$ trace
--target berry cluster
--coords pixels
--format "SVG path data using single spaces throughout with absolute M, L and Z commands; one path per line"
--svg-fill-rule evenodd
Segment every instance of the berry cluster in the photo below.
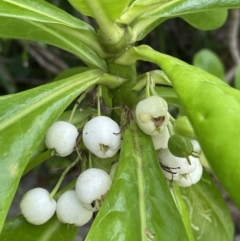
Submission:
M 27 192 L 23 197 L 20 204 L 20 209 L 23 215 L 27 220 L 28 222 L 36 225 L 40 225 L 45 223 L 53 216 L 55 211 L 58 218 L 62 223 L 73 224 L 77 226 L 81 226 L 87 223 L 91 219 L 93 212 L 98 210 L 104 198 L 111 186 L 112 181 L 109 175 L 104 171 L 100 169 L 94 168 L 89 168 L 80 174 L 78 178 L 76 183 L 75 190 L 71 190 L 67 191 L 61 195 L 57 201 L 51 196 L 48 191 L 42 188 L 35 188 Z
M 191 140 L 183 136 L 174 134 L 174 128 L 170 120 L 170 115 L 168 112 L 168 107 L 167 103 L 163 98 L 156 96 L 151 96 L 139 102 L 136 108 L 136 117 L 139 128 L 148 135 L 152 136 L 153 143 L 158 156 L 161 168 L 166 179 L 177 181 L 178 185 L 184 187 L 190 186 L 198 182 L 202 175 L 203 168 L 199 158 L 201 150 L 199 143 L 195 140 Z
M 91 219 L 93 212 L 98 210 L 107 193 L 111 186 L 112 181 L 108 173 L 103 170 L 95 168 L 89 168 L 81 173 L 77 179 L 76 183 L 75 190 L 70 190 L 62 194 L 56 202 L 48 191 L 42 188 L 36 188 L 29 191 L 23 196 L 20 205 L 21 212 L 28 222 L 36 225 L 40 225 L 45 223 L 53 216 L 55 212 L 59 220 L 64 223 L 73 224 L 77 226 L 81 226 L 85 224 Z M 87 122 L 83 129 L 83 142 L 89 151 L 100 158 L 106 158 L 114 156 L 120 148 L 120 140 L 121 142 L 120 129 L 118 124 L 108 117 L 102 116 L 98 116 Z M 76 127 L 68 122 L 58 121 L 53 124 L 49 129 L 46 134 L 45 142 L 47 147 L 55 150 L 56 154 L 63 157 L 71 154 L 76 146 L 76 140 L 78 136 L 78 131 Z
M 175 134 L 174 125 L 170 120 L 170 116 L 167 103 L 163 98 L 156 96 L 151 96 L 139 102 L 136 108 L 136 120 L 139 127 L 143 132 L 152 137 L 153 144 L 157 153 L 162 171 L 166 179 L 177 182 L 179 186 L 186 187 L 196 183 L 200 180 L 202 173 L 202 166 L 199 157 L 201 149 L 197 140 L 191 140 L 183 136 Z M 82 226 L 90 220 L 94 212 L 100 208 L 105 197 L 111 186 L 113 176 L 118 163 L 114 163 L 110 174 L 100 169 L 94 168 L 90 168 L 82 172 L 77 179 L 75 189 L 67 191 L 60 196 L 57 201 L 53 198 L 53 194 L 42 188 L 36 188 L 29 191 L 24 195 L 20 204 L 20 208 L 22 213 L 29 223 L 40 225 L 46 222 L 53 216 L 55 212 L 59 220 L 63 223 L 73 224 L 77 226 Z M 100 158 L 107 158 L 112 157 L 119 151 L 121 144 L 121 131 L 119 125 L 107 116 L 99 116 L 93 118 L 85 124 L 82 133 L 82 140 L 85 146 L 91 153 Z M 46 134 L 45 142 L 48 149 L 54 149 L 55 154 L 63 157 L 71 154 L 76 146 L 77 139 L 79 135 L 77 128 L 73 125 L 67 122 L 61 121 L 56 121 L 49 129 Z

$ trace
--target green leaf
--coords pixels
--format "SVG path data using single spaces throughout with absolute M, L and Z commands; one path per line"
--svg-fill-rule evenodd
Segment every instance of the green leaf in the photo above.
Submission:
M 63 224 L 58 220 L 56 216 L 50 219 L 49 221 L 42 225 L 33 225 L 27 222 L 25 218 L 21 215 L 20 215 L 8 221 L 7 221 L 0 236 L 1 241 L 15 241 L 19 240 L 30 241 L 68 241 L 74 241 L 78 230 L 78 227 L 71 225 Z
M 211 10 L 223 8 L 223 9 L 232 8 L 239 8 L 240 6 L 239 2 L 235 0 L 210 0 L 212 1 L 205 0 L 201 1 L 189 0 L 177 0 L 179 1 L 171 0 L 147 0 L 149 1 L 143 0 L 136 0 L 121 16 L 118 22 L 121 22 L 123 24 L 130 24 L 134 22 L 132 21 L 138 22 L 139 19 L 141 19 L 141 16 L 146 16 L 153 19 L 151 21 L 155 21 L 160 18 L 173 17 L 177 17 L 186 14 Z
M 204 153 L 214 172 L 235 203 L 240 207 L 240 196 L 236 191 L 240 184 L 239 176 L 240 170 L 240 151 L 240 129 L 237 127 L 240 122 L 240 115 L 236 114 L 240 112 L 240 92 L 230 87 L 224 82 L 216 77 L 198 68 L 185 63 L 173 57 L 159 53 L 147 46 L 141 46 L 128 51 L 116 61 L 119 63 L 132 64 L 138 59 L 149 61 L 155 63 L 161 67 L 171 81 L 176 92 L 183 106 L 201 145 Z
M 240 90 L 240 65 L 239 63 L 235 72 L 234 85 L 235 88 L 239 90 Z
M 193 64 L 193 65 L 202 69 L 210 73 L 223 80 L 225 79 L 224 68 L 224 67 L 221 61 L 217 55 L 212 51 L 208 49 L 203 49 L 199 51 L 194 55 Z
M 189 16 L 185 18 L 195 25 L 203 27 L 203 25 L 212 27 L 221 25 L 224 20 L 226 13 L 219 9 L 235 8 L 239 8 L 240 6 L 239 2 L 234 0 L 212 0 L 210 1 L 206 0 L 202 1 L 188 0 L 177 0 L 179 1 L 171 0 L 164 1 L 162 0 L 151 0 L 147 1 L 143 0 L 136 0 L 121 16 L 117 21 L 122 24 L 128 24 L 132 25 L 134 40 L 140 40 L 144 37 L 151 31 L 160 23 L 164 21 L 169 18 L 178 17 L 183 17 L 183 15 L 212 10 L 219 12 L 215 16 L 214 22 L 210 23 L 204 24 L 204 20 L 202 19 L 203 24 L 197 23 L 194 17 Z M 203 13 L 198 16 L 204 16 Z M 205 15 L 211 15 L 206 13 Z M 209 25 L 214 24 L 211 26 Z
M 124 132 L 120 156 L 120 160 L 115 174 L 112 186 L 87 236 L 86 241 L 91 241 L 106 240 L 110 241 L 121 240 L 139 240 L 137 241 L 158 240 L 170 241 L 177 240 L 188 240 L 186 232 L 178 211 L 173 200 L 166 182 L 161 171 L 153 145 L 150 137 L 145 134 L 132 122 Z
M 33 1 L 13 0 L 6 0 L 12 2 L 10 3 L 3 1 L 0 2 L 0 37 L 9 38 L 25 39 L 43 42 L 49 44 L 59 47 L 76 55 L 90 66 L 94 66 L 104 70 L 106 70 L 106 63 L 97 56 L 106 56 L 98 41 L 97 37 L 92 27 L 84 22 L 75 18 L 61 10 L 44 1 L 38 0 Z
M 88 31 L 94 32 L 93 28 L 89 25 L 86 24 L 80 20 L 74 17 L 60 9 L 45 1 L 41 0 L 2 0 L 0 3 L 1 13 L 0 11 L 0 16 L 15 18 L 18 20 L 20 19 L 24 20 L 41 22 L 62 24 L 68 26 L 72 28 L 83 29 L 84 26 Z
M 58 117 L 69 104 L 82 92 L 92 85 L 93 85 L 101 78 L 102 71 L 96 70 L 91 70 L 75 76 L 45 85 L 23 92 L 13 95 L 2 96 L 0 99 L 1 103 L 0 110 L 0 137 L 1 147 L 0 158 L 1 162 L 0 169 L 1 169 L 0 182 L 5 184 L 0 186 L 1 199 L 0 206 L 0 229 L 1 231 L 8 210 L 22 174 L 28 162 L 34 151 L 40 143 L 49 127 Z
M 227 206 L 218 189 L 208 174 L 204 172 L 200 182 L 188 188 L 181 188 L 182 196 L 185 202 L 188 209 L 190 215 L 192 228 L 195 239 L 200 241 L 213 240 L 217 240 L 232 241 L 234 238 L 234 227 L 230 213 Z
M 227 18 L 228 12 L 228 10 L 226 9 L 218 9 L 214 10 L 200 12 L 192 13 L 181 16 L 184 20 L 196 28 L 203 30 L 210 30 L 218 28 L 222 26 L 225 22 Z
M 84 15 L 88 16 L 93 17 L 93 15 L 90 8 L 89 8 L 87 0 L 68 0 L 74 8 Z

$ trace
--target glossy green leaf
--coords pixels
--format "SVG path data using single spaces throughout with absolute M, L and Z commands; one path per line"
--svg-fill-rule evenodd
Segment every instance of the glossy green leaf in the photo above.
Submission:
M 110 241 L 121 240 L 136 240 L 140 241 L 155 240 L 155 241 L 162 240 L 166 241 L 181 240 L 188 240 L 187 235 L 178 211 L 173 200 L 166 182 L 161 171 L 153 145 L 150 137 L 145 134 L 132 122 L 124 132 L 120 156 L 120 160 L 115 174 L 112 186 L 87 236 L 85 241 L 95 241 L 106 240 Z
M 149 61 L 158 64 L 170 79 L 191 123 L 201 145 L 204 153 L 212 168 L 222 184 L 236 204 L 240 207 L 240 196 L 236 191 L 240 184 L 239 174 L 240 172 L 240 155 L 239 151 L 240 147 L 240 129 L 237 128 L 240 121 L 240 115 L 236 114 L 240 112 L 240 92 L 230 87 L 224 82 L 216 77 L 198 68 L 185 63 L 173 57 L 159 53 L 147 46 L 142 46 L 132 49 L 116 61 L 127 64 L 132 64 L 138 59 Z
M 79 227 L 71 225 L 63 224 L 59 222 L 56 216 L 52 218 L 46 223 L 42 225 L 33 225 L 27 222 L 25 218 L 21 215 L 20 215 L 8 221 L 7 221 L 0 236 L 1 241 L 16 241 L 20 240 L 29 241 L 74 241 Z
M 84 15 L 93 17 L 93 15 L 90 8 L 89 7 L 87 0 L 68 0 L 74 8 Z
M 105 61 L 101 60 L 98 56 L 106 56 L 99 43 L 96 35 L 92 27 L 84 22 L 73 17 L 61 10 L 41 0 L 30 1 L 16 0 L 6 0 L 12 2 L 10 3 L 3 1 L 0 2 L 0 37 L 7 38 L 18 38 L 39 41 L 59 47 L 76 55 L 90 66 L 95 66 L 101 69 L 106 69 Z
M 225 79 L 225 74 L 224 67 L 221 61 L 217 55 L 212 51 L 208 49 L 203 49 L 199 51 L 194 55 L 193 64 L 193 65 L 202 69 L 210 73 L 223 80 Z
M 68 26 L 72 28 L 83 29 L 84 27 L 89 31 L 94 32 L 93 28 L 80 20 L 72 16 L 64 11 L 45 1 L 41 0 L 2 0 L 0 3 L 0 10 L 1 8 L 0 16 L 8 17 L 30 21 L 62 24 Z
M 185 202 L 189 212 L 191 220 L 191 224 L 195 240 L 203 241 L 210 240 L 217 240 L 232 241 L 234 238 L 234 227 L 230 213 L 227 206 L 218 189 L 208 174 L 204 172 L 201 180 L 196 184 L 188 188 L 181 188 L 182 197 Z
M 1 146 L 0 159 L 1 161 L 0 166 L 1 170 L 0 177 L 0 182 L 5 184 L 0 186 L 1 199 L 0 204 L 0 231 L 3 224 L 10 205 L 22 174 L 28 162 L 34 151 L 40 143 L 49 127 L 58 117 L 63 111 L 79 94 L 99 80 L 102 74 L 102 71 L 96 70 L 91 70 L 63 80 L 57 81 L 23 92 L 13 95 L 2 96 L 0 99 L 0 140 Z
M 239 8 L 240 6 L 239 1 L 235 0 L 212 0 L 208 1 L 208 0 L 199 1 L 191 0 L 177 0 L 179 1 L 169 0 L 165 1 L 165 0 L 137 0 L 123 13 L 118 21 L 124 24 L 130 24 L 134 22 L 132 21 L 138 22 L 141 18 L 142 15 L 147 16 L 153 20 L 151 21 L 155 21 L 160 18 L 171 17 L 177 17 L 186 14 L 211 10 L 223 8 L 227 9 L 228 8 Z
M 218 9 L 214 10 L 199 12 L 192 13 L 181 16 L 184 20 L 196 28 L 203 30 L 210 30 L 218 28 L 222 26 L 225 22 L 227 18 L 228 12 L 228 10 L 226 9 Z
M 239 63 L 235 72 L 234 85 L 235 88 L 239 90 L 240 90 L 240 65 Z
M 192 16 L 187 16 L 186 19 L 196 26 L 203 28 L 210 27 L 211 29 L 219 26 L 223 23 L 227 12 L 219 9 L 236 8 L 240 8 L 240 3 L 235 0 L 212 0 L 210 1 L 206 0 L 202 1 L 188 0 L 180 0 L 176 1 L 172 0 L 165 1 L 161 0 L 151 0 L 147 1 L 141 0 L 136 0 L 121 16 L 118 21 L 119 23 L 124 24 L 130 24 L 132 25 L 134 40 L 140 40 L 144 37 L 159 24 L 169 18 L 176 17 L 182 17 L 186 14 L 191 14 L 206 11 L 213 10 L 218 13 L 215 13 L 215 19 L 207 13 L 198 13 L 202 23 L 197 22 Z M 200 17 L 205 15 L 208 16 L 212 22 L 204 24 L 204 20 Z

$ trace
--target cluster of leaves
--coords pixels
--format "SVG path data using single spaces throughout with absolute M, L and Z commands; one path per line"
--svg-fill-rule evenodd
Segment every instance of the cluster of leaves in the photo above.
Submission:
M 0 4 L 0 37 L 25 39 L 43 42 L 63 49 L 79 57 L 88 67 L 80 70 L 78 74 L 66 76 L 59 80 L 21 93 L 1 97 L 0 114 L 1 149 L 0 156 L 0 180 L 5 185 L 1 185 L 0 220 L 1 240 L 13 240 L 21 236 L 23 240 L 73 240 L 78 229 L 61 224 L 54 218 L 42 226 L 33 227 L 19 216 L 5 223 L 6 216 L 22 175 L 38 163 L 45 159 L 41 157 L 43 149 L 38 148 L 48 128 L 64 111 L 76 97 L 98 83 L 104 86 L 103 98 L 110 108 L 123 104 L 133 109 L 141 97 L 134 88 L 137 83 L 136 61 L 148 61 L 158 65 L 171 82 L 167 84 L 160 78 L 159 85 L 155 87 L 156 92 L 181 108 L 189 118 L 213 171 L 236 204 L 240 207 L 240 199 L 237 191 L 240 181 L 238 175 L 240 166 L 238 162 L 240 143 L 239 139 L 240 133 L 235 127 L 240 122 L 240 117 L 236 115 L 240 110 L 240 93 L 216 77 L 208 73 L 170 56 L 158 52 L 147 46 L 134 47 L 135 42 L 141 40 L 157 26 L 169 18 L 180 17 L 196 28 L 207 30 L 216 28 L 222 25 L 226 19 L 228 8 L 240 8 L 239 2 L 232 0 L 221 1 L 217 0 L 206 1 L 182 0 L 174 1 L 148 0 L 97 1 L 83 0 L 68 0 L 81 13 L 95 18 L 99 28 L 97 32 L 88 24 L 68 14 L 62 10 L 42 0 L 2 0 Z M 157 157 L 150 138 L 141 132 L 133 121 L 125 130 L 119 163 L 112 187 L 85 240 L 207 240 L 214 235 L 215 240 L 232 240 L 233 232 L 233 225 L 225 203 L 207 173 L 199 184 L 195 185 L 186 191 L 174 186 L 174 191 L 176 198 L 175 203 L 159 167 Z M 154 81 L 158 83 L 159 77 Z M 117 111 L 113 114 L 117 117 Z

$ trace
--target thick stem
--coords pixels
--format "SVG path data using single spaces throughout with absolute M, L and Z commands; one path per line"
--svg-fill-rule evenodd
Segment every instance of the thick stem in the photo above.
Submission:
M 111 74 L 119 76 L 123 78 L 128 79 L 124 84 L 112 91 L 114 96 L 113 103 L 115 107 L 121 105 L 125 105 L 129 107 L 129 108 L 133 108 L 136 106 L 137 102 L 137 96 L 138 96 L 137 92 L 136 92 L 132 90 L 135 85 L 137 81 L 136 65 L 125 66 L 111 63 L 108 63 L 109 70 Z
M 97 1 L 87 0 L 88 5 L 91 10 L 91 11 L 99 26 L 99 29 L 98 34 L 100 42 L 105 49 L 109 52 L 114 54 L 118 52 L 120 52 L 127 47 L 130 41 L 131 36 L 131 32 L 128 27 L 124 26 L 121 25 L 121 26 L 112 19 L 111 19 L 107 13 L 106 9 L 101 1 Z

